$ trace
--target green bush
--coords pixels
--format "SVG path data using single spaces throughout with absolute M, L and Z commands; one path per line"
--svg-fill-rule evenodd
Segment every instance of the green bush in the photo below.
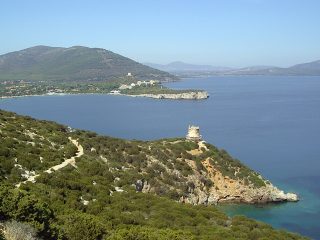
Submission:
M 107 229 L 106 228 L 101 222 L 101 220 L 94 216 L 88 214 L 80 213 L 76 213 L 78 212 L 65 216 L 62 216 L 63 225 L 62 228 L 63 234 L 67 239 L 72 240 L 101 240 L 106 233 Z

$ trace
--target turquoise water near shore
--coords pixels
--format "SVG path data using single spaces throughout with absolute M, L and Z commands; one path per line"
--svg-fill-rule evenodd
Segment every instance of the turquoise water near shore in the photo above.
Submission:
M 291 189 L 296 192 L 298 192 L 301 198 L 301 202 L 295 203 L 267 204 L 268 205 L 252 205 L 230 204 L 217 206 L 223 211 L 231 216 L 238 215 L 244 215 L 270 224 L 277 228 L 284 229 L 288 229 L 295 232 L 299 232 L 301 234 L 309 236 L 315 239 L 319 239 L 319 206 L 320 208 L 319 195 L 294 181 L 292 181 L 290 185 L 276 184 L 283 189 Z M 305 183 L 309 185 L 313 184 L 310 179 L 304 178 Z
M 225 149 L 244 163 L 262 174 L 284 190 L 296 192 L 300 195 L 301 201 L 297 203 L 271 204 L 262 206 L 244 205 L 224 205 L 219 207 L 230 215 L 243 214 L 253 218 L 267 222 L 278 228 L 285 228 L 320 240 L 320 162 L 320 77 L 292 77 L 242 76 L 240 77 L 213 77 L 192 79 L 166 84 L 170 87 L 178 89 L 192 88 L 205 89 L 211 94 L 209 100 L 193 101 L 187 101 L 161 100 L 120 96 L 98 95 L 48 96 L 5 99 L 0 99 L 0 108 L 35 117 L 41 119 L 53 120 L 77 128 L 87 129 L 111 136 L 133 139 L 141 139 L 145 140 L 181 136 L 185 135 L 188 124 L 195 124 L 200 126 L 203 137 L 208 142 Z

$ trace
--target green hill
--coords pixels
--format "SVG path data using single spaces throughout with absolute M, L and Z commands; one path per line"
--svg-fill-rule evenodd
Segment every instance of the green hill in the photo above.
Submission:
M 109 239 L 160 239 L 302 239 L 306 238 L 281 230 L 275 230 L 269 225 L 239 216 L 230 218 L 210 204 L 212 196 L 218 197 L 216 203 L 227 200 L 232 201 L 276 201 L 281 199 L 273 199 L 272 194 L 265 191 L 272 185 L 258 174 L 231 157 L 224 150 L 220 150 L 209 144 L 187 141 L 181 138 L 152 141 L 131 141 L 98 135 L 92 132 L 76 130 L 53 122 L 36 120 L 0 110 L 0 216 L 3 221 L 16 220 L 17 224 L 8 225 L 20 226 L 24 223 L 32 226 L 43 239 L 69 239 L 74 240 Z M 235 184 L 242 187 L 243 197 L 239 199 L 234 189 Z
M 6 54 L 0 56 L 0 81 L 24 80 L 25 81 L 44 81 L 67 82 L 83 82 L 106 81 L 111 81 L 125 76 L 130 72 L 136 79 L 147 79 L 168 80 L 176 78 L 173 75 L 144 65 L 122 56 L 107 50 L 99 48 L 92 48 L 77 46 L 68 48 L 41 46 L 37 46 Z

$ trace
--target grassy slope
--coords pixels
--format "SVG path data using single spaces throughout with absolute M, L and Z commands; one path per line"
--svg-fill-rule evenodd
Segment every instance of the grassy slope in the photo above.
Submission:
M 42 236 L 46 236 L 46 239 L 54 238 L 67 239 L 94 239 L 138 239 L 138 235 L 142 239 L 302 239 L 302 237 L 282 231 L 272 229 L 269 225 L 242 217 L 229 218 L 212 206 L 194 206 L 178 203 L 170 199 L 176 199 L 183 193 L 186 186 L 185 177 L 193 170 L 177 158 L 189 157 L 187 151 L 194 148 L 193 143 L 186 142 L 179 139 L 162 140 L 149 142 L 131 141 L 101 136 L 87 131 L 70 131 L 65 127 L 52 122 L 35 120 L 0 110 L 1 137 L 0 154 L 1 185 L 0 190 L 0 215 L 6 219 L 12 218 L 22 221 L 28 222 L 36 227 Z M 29 183 L 18 189 L 14 189 L 13 185 L 21 180 L 21 170 L 14 165 L 16 161 L 26 169 L 39 172 L 62 161 L 66 157 L 74 154 L 74 146 L 66 139 L 69 137 L 78 138 L 86 153 L 77 160 L 77 169 L 69 166 L 51 174 L 41 174 L 36 184 Z M 232 159 L 225 151 L 221 151 L 210 145 L 210 151 L 205 154 L 214 154 L 222 161 L 218 165 L 227 175 L 231 173 L 228 168 L 241 166 L 243 170 L 243 176 L 250 180 L 256 177 L 254 173 L 237 161 Z M 137 193 L 131 185 L 138 179 L 146 179 L 157 187 L 156 195 Z M 150 165 L 149 156 L 159 159 L 165 166 L 179 170 L 183 174 L 179 177 L 169 175 L 160 164 Z M 125 192 L 119 193 L 115 191 L 116 187 L 122 188 Z M 89 205 L 84 205 L 81 199 L 89 201 Z M 197 161 L 197 157 L 192 160 Z

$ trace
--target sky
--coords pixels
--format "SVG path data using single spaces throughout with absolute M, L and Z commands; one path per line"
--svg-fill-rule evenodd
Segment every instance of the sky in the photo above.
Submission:
M 104 48 L 128 57 L 140 62 L 148 62 L 165 64 L 174 61 L 182 61 L 195 64 L 208 64 L 218 66 L 241 67 L 259 65 L 271 65 L 285 67 L 299 63 L 308 62 L 320 59 L 320 0 L 314 0 L 85 0 L 0 0 L 0 54 L 18 50 L 37 45 L 68 47 L 76 45 Z

